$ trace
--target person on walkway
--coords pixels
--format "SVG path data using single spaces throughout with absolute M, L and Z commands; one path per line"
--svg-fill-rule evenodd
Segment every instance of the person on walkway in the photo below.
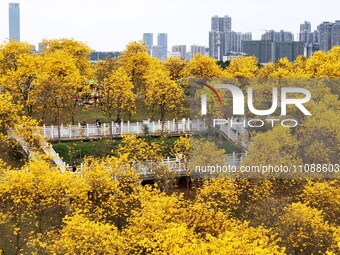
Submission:
M 75 160 L 74 160 L 72 164 L 72 172 L 76 172 L 77 166 L 77 164 Z
M 117 124 L 120 126 L 121 124 L 121 119 L 119 118 L 117 118 L 116 123 Z
M 116 123 L 116 134 L 120 134 L 121 132 L 121 119 L 119 118 L 117 118 Z
M 95 122 L 95 125 L 99 128 L 101 125 L 101 123 L 99 119 L 98 118 Z
M 97 135 L 100 135 L 101 123 L 99 119 L 98 118 L 95 122 L 95 124 L 97 128 Z
M 81 130 L 81 135 L 84 136 L 86 136 L 86 132 L 87 124 L 84 120 L 81 124 L 81 128 L 80 132 Z

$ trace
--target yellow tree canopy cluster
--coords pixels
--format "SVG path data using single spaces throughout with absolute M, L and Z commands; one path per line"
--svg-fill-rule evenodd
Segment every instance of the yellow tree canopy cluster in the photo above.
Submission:
M 52 166 L 50 160 L 38 156 L 26 162 L 23 167 L 8 166 L 5 160 L 0 160 L 0 251 L 4 254 L 244 254 L 340 254 L 339 191 L 339 180 L 289 179 L 225 179 L 192 180 L 192 187 L 187 193 L 175 192 L 169 188 L 167 179 L 174 178 L 160 164 L 163 149 L 161 145 L 140 140 L 133 136 L 126 136 L 118 149 L 118 157 L 109 157 L 101 159 L 89 158 L 84 162 L 84 171 L 80 174 L 67 173 L 61 174 L 57 168 Z M 144 44 L 140 42 L 131 42 L 118 59 L 104 61 L 92 66 L 87 58 L 91 51 L 84 43 L 69 39 L 43 41 L 44 50 L 39 54 L 34 53 L 30 45 L 25 43 L 9 42 L 0 46 L 0 124 L 1 142 L 8 141 L 8 130 L 18 131 L 31 146 L 39 147 L 37 121 L 28 117 L 38 112 L 41 117 L 52 115 L 58 125 L 63 114 L 74 115 L 79 97 L 90 92 L 87 80 L 96 78 L 104 100 L 103 109 L 108 116 L 119 118 L 123 110 L 134 115 L 138 98 L 152 109 L 158 108 L 162 119 L 182 106 L 184 97 L 184 89 L 179 80 L 187 77 L 204 78 L 232 78 L 243 88 L 242 78 L 302 78 L 339 77 L 340 48 L 336 47 L 327 53 L 317 52 L 310 58 L 299 57 L 294 63 L 284 59 L 260 68 L 254 57 L 236 58 L 223 70 L 214 59 L 200 55 L 189 61 L 170 59 L 162 63 L 148 55 Z M 307 104 L 313 115 L 308 118 L 301 117 L 301 126 L 293 130 L 278 127 L 266 132 L 254 133 L 245 163 L 250 165 L 259 164 L 291 164 L 323 162 L 328 163 L 339 163 L 340 139 L 338 86 L 332 84 L 316 83 L 312 89 L 313 99 Z M 179 156 L 186 164 L 189 160 L 189 147 L 201 157 L 190 159 L 202 166 L 210 161 L 219 162 L 225 151 L 209 141 L 190 141 L 188 136 L 179 138 L 171 152 L 175 156 Z M 149 160 L 155 160 L 149 167 L 162 173 L 158 175 L 161 181 L 153 185 L 142 185 L 135 165 Z
M 17 104 L 22 106 L 26 115 L 33 116 L 44 119 L 47 115 L 53 117 L 56 124 L 60 123 L 60 119 L 62 115 L 69 115 L 74 116 L 74 99 L 79 92 L 86 90 L 85 82 L 88 78 L 92 70 L 88 57 L 91 51 L 89 47 L 82 43 L 71 39 L 61 39 L 59 40 L 44 40 L 42 44 L 44 49 L 40 54 L 35 53 L 29 44 L 11 41 L 0 46 L 0 82 L 1 90 L 8 92 L 12 95 Z
M 127 155 L 122 150 L 120 158 L 111 157 L 100 159 L 89 158 L 85 163 L 86 167 L 81 176 L 70 173 L 62 174 L 43 160 L 30 162 L 21 169 L 7 169 L 1 165 L 0 178 L 0 231 L 1 235 L 0 248 L 4 254 L 25 253 L 64 254 L 223 254 L 335 254 L 339 253 L 338 240 L 339 223 L 337 215 L 338 201 L 337 197 L 339 185 L 338 181 L 310 181 L 304 184 L 300 183 L 299 193 L 292 204 L 289 200 L 291 194 L 275 193 L 273 186 L 284 184 L 277 180 L 234 180 L 222 178 L 210 179 L 204 181 L 196 188 L 190 198 L 186 198 L 180 193 L 165 194 L 158 186 L 142 185 Z M 273 207 L 268 210 L 283 208 L 273 215 L 266 214 L 270 202 Z M 277 195 L 282 197 L 271 201 Z
M 167 195 L 156 187 L 138 185 L 138 177 L 128 163 L 116 158 L 108 158 L 103 160 L 90 159 L 87 163 L 88 168 L 82 176 L 75 176 L 70 173 L 62 174 L 42 161 L 31 162 L 19 171 L 1 168 L 0 183 L 1 216 L 0 225 L 1 238 L 0 247 L 5 254 L 22 253 L 69 254 L 143 254 L 198 254 L 228 254 L 232 251 L 236 254 L 285 254 L 284 249 L 278 245 L 279 238 L 271 233 L 271 230 L 263 227 L 254 227 L 235 217 L 239 202 L 240 190 L 232 181 L 223 179 L 210 180 L 199 189 L 196 198 L 186 201 L 182 195 Z
M 188 61 L 176 58 L 170 58 L 163 63 L 153 58 L 148 54 L 146 46 L 143 42 L 131 42 L 117 59 L 106 59 L 92 65 L 89 59 L 92 50 L 85 44 L 73 39 L 62 38 L 62 39 L 43 40 L 42 44 L 43 48 L 42 52 L 36 54 L 30 44 L 11 41 L 0 45 L 0 84 L 2 91 L 8 91 L 13 97 L 15 101 L 22 105 L 26 114 L 41 119 L 53 118 L 56 125 L 60 123 L 61 116 L 70 117 L 73 123 L 77 107 L 81 100 L 90 97 L 94 89 L 89 87 L 90 83 L 98 85 L 100 97 L 103 96 L 102 101 L 104 106 L 102 110 L 110 120 L 114 115 L 118 120 L 122 111 L 132 116 L 138 99 L 144 99 L 144 104 L 154 112 L 155 108 L 159 113 L 159 118 L 164 119 L 166 114 L 180 110 L 183 103 L 185 83 L 182 78 L 228 78 L 235 79 L 260 77 L 279 78 L 319 78 L 323 77 L 336 78 L 340 75 L 338 66 L 340 47 L 335 47 L 327 53 L 316 52 L 309 59 L 301 56 L 291 63 L 285 58 L 273 63 L 260 67 L 255 57 L 250 56 L 237 58 L 233 60 L 223 69 L 216 60 L 204 55 L 196 55 L 192 60 Z M 118 103 L 116 98 L 106 91 L 118 91 L 122 100 Z M 122 76 L 119 82 L 112 77 Z M 109 104 L 112 106 L 107 108 L 104 104 Z M 337 87 L 332 89 L 338 91 Z

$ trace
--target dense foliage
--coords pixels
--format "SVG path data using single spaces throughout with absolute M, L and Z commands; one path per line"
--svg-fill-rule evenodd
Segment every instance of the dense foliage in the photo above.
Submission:
M 85 169 L 80 173 L 61 173 L 42 152 L 38 121 L 52 116 L 56 124 L 60 124 L 62 115 L 69 115 L 71 120 L 80 100 L 93 92 L 88 80 L 96 80 L 104 98 L 98 105 L 110 119 L 119 119 L 122 113 L 135 114 L 136 100 L 140 99 L 162 119 L 169 113 L 180 111 L 185 100 L 185 83 L 182 79 L 187 77 L 236 79 L 260 77 L 279 78 L 340 78 L 340 47 L 336 47 L 327 53 L 317 52 L 310 58 L 299 57 L 294 63 L 284 59 L 260 68 L 255 58 L 247 57 L 233 60 L 225 69 L 221 69 L 214 59 L 199 55 L 189 62 L 171 59 L 163 63 L 148 56 L 144 43 L 131 42 L 118 60 L 106 60 L 92 66 L 87 57 L 91 51 L 85 44 L 72 39 L 45 40 L 42 54 L 35 54 L 27 43 L 8 42 L 0 46 L 0 141 L 2 150 L 0 157 L 0 254 L 224 254 L 323 254 L 334 255 L 340 253 L 340 184 L 338 179 L 231 179 L 223 178 L 191 180 L 190 189 L 178 189 L 176 179 L 170 171 L 161 166 L 165 144 L 132 136 L 124 136 L 122 142 L 115 146 L 115 154 L 100 158 L 90 157 L 85 158 Z M 255 164 L 259 162 L 292 164 L 303 162 L 311 163 L 316 162 L 339 163 L 340 145 L 340 118 L 339 87 L 331 83 L 320 83 L 313 88 L 313 99 L 308 105 L 314 116 L 301 120 L 301 127 L 294 129 L 276 127 L 265 132 L 253 132 L 245 164 Z M 205 158 L 219 158 L 225 152 L 210 141 L 204 143 L 196 142 L 190 144 L 189 136 L 182 136 L 167 150 L 169 154 L 181 157 L 186 164 L 189 160 L 189 149 L 207 151 Z M 23 159 L 20 166 L 11 164 L 6 153 L 14 148 L 12 137 L 13 133 L 21 136 L 35 153 L 32 157 Z M 156 174 L 157 179 L 153 185 L 142 185 L 133 163 L 153 159 L 152 167 L 159 170 Z M 201 163 L 204 158 L 196 158 Z

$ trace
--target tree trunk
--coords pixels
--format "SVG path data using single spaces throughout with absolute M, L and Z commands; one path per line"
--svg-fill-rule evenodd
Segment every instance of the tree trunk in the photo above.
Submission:
M 32 117 L 33 113 L 33 107 L 30 105 L 26 105 L 27 116 L 28 115 L 30 117 Z
M 108 116 L 109 124 L 109 131 L 110 135 L 108 136 L 111 138 L 111 142 L 113 139 L 113 129 L 112 125 L 113 119 L 112 121 L 112 116 Z
M 165 109 L 163 105 L 160 107 L 161 113 L 161 115 L 160 120 L 163 121 L 165 113 Z
M 116 122 L 120 121 L 120 110 L 118 110 L 117 113 L 116 118 Z

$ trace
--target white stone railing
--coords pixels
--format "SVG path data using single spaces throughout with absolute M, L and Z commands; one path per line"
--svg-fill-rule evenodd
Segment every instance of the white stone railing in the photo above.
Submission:
M 176 120 L 162 122 L 160 121 L 129 122 L 122 122 L 118 124 L 113 122 L 111 123 L 104 123 L 99 126 L 95 124 L 87 124 L 83 125 L 79 123 L 78 125 L 61 125 L 58 129 L 58 126 L 49 126 L 43 125 L 42 130 L 43 133 L 47 139 L 56 140 L 60 138 L 62 140 L 88 138 L 102 137 L 115 136 L 121 136 L 127 134 L 144 135 L 150 135 L 164 133 L 168 133 L 172 134 L 179 133 L 202 130 L 205 128 L 205 123 L 199 120 L 193 121 L 187 119 L 184 121 L 174 121 Z
M 234 142 L 237 142 L 239 138 L 239 135 L 250 135 L 245 127 L 246 123 L 244 119 L 242 118 L 238 118 L 236 119 L 214 119 L 213 121 L 213 125 L 214 127 L 219 126 L 220 128 L 221 133 L 224 137 L 229 139 Z M 239 141 L 242 146 L 242 147 L 246 148 L 247 144 L 244 137 L 242 137 Z
M 195 131 L 204 131 L 208 129 L 208 125 L 203 120 L 196 120 L 192 121 L 188 119 L 184 121 L 167 121 L 163 123 L 159 121 L 155 122 L 140 122 L 131 123 L 129 122 L 118 125 L 112 123 L 110 127 L 107 123 L 102 124 L 98 126 L 94 124 L 86 124 L 86 126 L 76 125 L 64 126 L 60 126 L 60 140 L 78 138 L 102 137 L 115 135 L 120 136 L 126 134 L 154 134 L 163 132 L 172 133 L 183 133 Z M 243 134 L 247 132 L 245 128 L 237 130 L 230 125 L 230 122 L 225 123 L 225 120 L 215 119 L 213 122 L 213 126 L 219 126 L 221 133 L 227 138 L 233 141 L 237 141 L 239 134 Z M 60 158 L 58 153 L 53 149 L 52 145 L 43 140 L 40 145 L 45 154 L 51 157 L 54 162 L 59 168 L 62 173 L 68 171 L 72 172 L 72 167 L 68 165 Z M 178 158 L 168 158 L 162 160 L 162 164 L 166 165 L 172 172 L 176 172 L 180 175 L 186 174 L 186 170 L 187 165 Z M 149 162 L 139 163 L 135 166 L 138 172 L 144 179 L 154 174 L 149 166 L 154 162 L 151 161 Z M 29 147 L 23 138 L 14 133 L 9 131 L 11 138 L 15 139 L 30 157 L 35 156 L 36 152 Z M 58 139 L 58 127 L 44 125 L 42 130 L 46 138 L 51 139 Z M 241 161 L 241 154 L 238 158 L 235 153 L 234 153 L 225 155 L 225 162 L 230 165 L 239 165 Z M 84 169 L 83 164 L 77 167 L 77 173 L 83 173 Z
M 152 160 L 137 163 L 132 166 L 136 168 L 137 172 L 143 180 L 155 178 L 155 175 L 157 175 L 157 170 L 154 169 L 157 168 L 157 164 L 160 163 L 168 168 L 169 171 L 176 174 L 178 176 L 185 176 L 188 174 L 187 171 L 188 163 L 185 162 L 178 158 L 172 158 L 168 157 L 168 158 L 161 160 L 161 162 L 152 161 Z M 232 154 L 227 154 L 223 157 L 223 161 L 224 161 L 226 165 L 236 166 L 240 165 L 242 160 L 245 155 L 244 153 L 234 153 Z M 85 168 L 84 164 L 80 164 L 82 165 L 78 165 L 75 174 L 82 176 L 85 172 Z M 66 168 L 69 172 L 73 173 L 72 166 L 67 165 Z
M 54 150 L 52 145 L 46 142 L 43 143 L 42 148 L 46 155 L 50 156 L 54 162 L 59 168 L 62 173 L 63 173 L 67 170 L 66 165 L 66 163 L 60 158 L 59 153 L 58 153 Z
M 40 149 L 42 149 L 45 154 L 48 155 L 59 168 L 62 173 L 66 171 L 66 165 L 64 161 L 60 158 L 58 153 L 53 149 L 52 145 L 48 143 L 41 137 L 39 140 Z M 35 149 L 30 146 L 25 140 L 25 139 L 14 131 L 10 129 L 9 128 L 8 133 L 9 138 L 13 139 L 19 144 L 30 159 L 38 159 L 39 157 Z
M 8 137 L 16 141 L 20 146 L 26 154 L 28 158 L 36 158 L 37 156 L 36 152 L 34 151 L 24 139 L 23 137 L 19 135 L 14 131 L 12 129 L 8 129 L 7 133 Z
M 174 121 L 176 120 L 162 122 L 160 121 L 129 122 L 113 123 L 104 123 L 99 126 L 95 124 L 75 125 L 61 125 L 58 129 L 58 126 L 49 126 L 43 125 L 42 130 L 43 133 L 48 140 L 65 140 L 94 138 L 107 137 L 113 136 L 118 137 L 129 134 L 132 135 L 152 135 L 168 133 L 169 134 L 179 134 L 188 132 L 205 131 L 209 128 L 205 121 L 199 119 L 195 120 L 186 119 L 181 121 Z M 231 119 L 213 119 L 213 127 L 219 127 L 224 136 L 235 142 L 240 134 L 248 134 L 248 132 L 244 126 L 240 123 L 235 124 L 235 120 L 233 120 L 234 125 L 231 125 Z

